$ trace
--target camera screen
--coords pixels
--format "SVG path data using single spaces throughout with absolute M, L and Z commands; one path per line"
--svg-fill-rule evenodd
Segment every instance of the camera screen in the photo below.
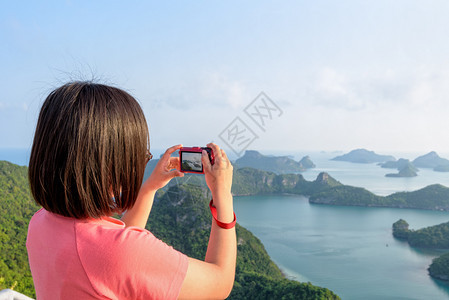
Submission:
M 202 162 L 201 160 L 202 154 L 201 152 L 182 152 L 181 159 L 181 169 L 187 171 L 203 172 Z

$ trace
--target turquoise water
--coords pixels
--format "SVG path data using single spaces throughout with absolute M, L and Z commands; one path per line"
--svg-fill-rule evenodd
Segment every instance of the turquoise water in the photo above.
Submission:
M 262 241 L 270 256 L 289 277 L 301 281 L 309 281 L 315 285 L 327 287 L 344 299 L 449 299 L 449 287 L 441 282 L 432 279 L 428 274 L 427 269 L 432 259 L 443 252 L 433 250 L 419 250 L 409 247 L 408 244 L 394 239 L 391 233 L 391 224 L 401 218 L 407 220 L 412 229 L 447 222 L 449 218 L 449 212 L 381 208 L 341 207 L 309 204 L 308 198 L 300 196 L 264 196 L 250 197 L 235 197 L 234 205 L 239 223 L 250 230 Z
M 449 221 L 449 212 L 402 209 L 331 206 L 309 204 L 308 199 L 302 196 L 253 196 L 253 197 L 235 197 L 234 205 L 239 223 L 249 229 L 262 241 L 271 257 L 289 277 L 331 289 L 344 299 L 449 299 L 449 286 L 430 277 L 427 270 L 433 258 L 438 256 L 445 251 L 415 249 L 405 243 L 392 238 L 391 225 L 400 218 L 407 220 L 412 230 Z M 431 184 L 439 183 L 449 187 L 449 173 L 441 173 L 426 169 L 421 169 L 415 178 L 388 178 L 384 174 L 397 172 L 396 170 L 380 168 L 377 164 L 355 164 L 346 162 L 330 161 L 337 154 L 321 153 L 297 153 L 294 158 L 298 159 L 308 154 L 317 167 L 301 173 L 307 180 L 314 180 L 319 173 L 325 171 L 344 184 L 363 187 L 378 195 L 387 195 L 395 192 L 416 190 Z M 395 155 L 412 160 L 422 154 Z

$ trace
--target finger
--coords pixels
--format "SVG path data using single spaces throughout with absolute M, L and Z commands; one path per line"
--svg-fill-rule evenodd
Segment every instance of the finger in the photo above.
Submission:
M 169 158 L 169 162 L 168 166 L 169 170 L 175 169 L 179 170 L 180 166 L 180 161 L 179 157 L 171 157 Z
M 209 159 L 209 157 L 206 150 L 202 150 L 202 155 L 201 159 L 203 167 L 203 170 L 208 173 L 211 172 L 211 167 L 212 169 L 211 163 Z
M 217 145 L 213 143 L 210 143 L 206 145 L 211 148 L 213 151 L 215 158 L 217 159 L 218 156 L 218 161 L 220 161 L 221 155 L 221 151 L 218 145 Z
M 179 164 L 179 158 L 177 157 L 170 157 L 169 156 L 168 161 L 166 165 L 166 169 L 168 170 L 177 169 L 180 167 L 176 164 Z
M 223 149 L 221 149 L 222 159 L 222 160 L 227 162 L 230 163 L 230 161 L 228 157 L 227 156 L 227 155 Z
M 182 148 L 182 144 L 178 144 L 178 145 L 173 146 L 169 148 L 166 150 L 161 158 L 161 159 L 168 160 L 168 159 L 171 155 L 172 153 L 181 148 Z
M 223 149 L 219 149 L 221 150 L 221 153 L 223 158 L 228 160 L 228 158 L 224 150 Z
M 174 169 L 169 172 L 170 174 L 170 178 L 179 177 L 183 177 L 184 175 L 185 174 L 175 169 Z
M 169 181 L 172 179 L 176 177 L 183 177 L 184 175 L 184 174 L 175 169 L 173 169 L 163 174 L 163 176 L 164 180 Z

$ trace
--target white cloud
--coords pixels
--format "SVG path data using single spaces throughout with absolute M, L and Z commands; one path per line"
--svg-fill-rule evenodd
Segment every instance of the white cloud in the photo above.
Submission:
M 326 67 L 316 72 L 309 83 L 306 94 L 310 105 L 324 107 L 328 109 L 336 109 L 352 111 L 372 111 L 391 108 L 399 105 L 403 111 L 413 109 L 438 110 L 442 109 L 447 110 L 445 104 L 449 95 L 449 69 L 442 66 L 433 66 L 415 67 L 411 66 L 406 69 L 397 69 L 387 68 L 383 70 L 369 70 L 365 73 L 352 72 Z
M 217 72 L 205 74 L 200 80 L 199 85 L 199 94 L 201 98 L 208 99 L 213 102 L 219 105 L 221 104 L 225 104 L 230 106 L 234 109 L 243 107 L 247 105 L 251 100 L 246 87 L 243 83 L 236 80 L 232 80 L 227 77 L 223 74 Z
M 292 106 L 285 110 L 286 114 L 280 120 L 276 132 L 284 132 L 281 138 L 270 132 L 263 136 L 263 142 L 268 145 L 282 145 L 285 136 L 291 137 L 285 146 L 294 149 L 334 150 L 339 149 L 347 150 L 358 147 L 370 148 L 374 150 L 421 151 L 434 151 L 449 152 L 449 136 L 447 132 L 448 124 L 449 107 L 446 103 L 449 93 L 449 69 L 443 65 L 437 66 L 426 65 L 421 67 L 411 66 L 400 68 L 386 67 L 358 72 L 328 67 L 312 72 L 309 80 L 293 88 L 298 96 L 296 102 L 292 100 Z
M 416 69 L 414 76 L 413 81 L 407 95 L 410 104 L 418 108 L 422 108 L 427 110 L 431 109 L 442 110 L 440 109 L 447 110 L 448 109 L 446 104 L 449 97 L 449 69 L 443 66 L 432 68 L 427 66 Z
M 330 67 L 326 67 L 319 71 L 314 80 L 309 91 L 308 96 L 315 104 L 327 107 L 336 107 L 344 109 L 355 110 L 363 109 L 366 104 L 363 97 L 357 94 L 356 86 L 354 85 L 354 81 L 345 74 Z
M 246 85 L 243 81 L 232 79 L 220 72 L 199 72 L 189 78 L 185 78 L 173 80 L 169 83 L 163 83 L 157 87 L 154 83 L 151 87 L 146 86 L 138 87 L 139 93 L 138 97 L 144 106 L 158 109 L 163 108 L 170 107 L 174 109 L 183 111 L 192 109 L 197 110 L 198 108 L 205 109 L 213 108 L 238 110 L 250 103 L 257 94 L 253 95 L 250 94 Z
M 343 97 L 348 96 L 347 83 L 347 78 L 342 74 L 340 74 L 335 70 L 331 68 L 327 67 L 320 72 L 317 84 L 317 89 L 321 91 L 326 95 L 326 94 L 330 97 Z

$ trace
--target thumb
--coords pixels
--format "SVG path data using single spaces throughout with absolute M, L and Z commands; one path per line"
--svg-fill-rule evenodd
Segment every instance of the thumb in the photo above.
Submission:
M 173 169 L 168 173 L 169 175 L 169 179 L 171 179 L 177 177 L 183 177 L 184 175 L 184 173 L 179 171 L 180 170 L 174 169 Z

